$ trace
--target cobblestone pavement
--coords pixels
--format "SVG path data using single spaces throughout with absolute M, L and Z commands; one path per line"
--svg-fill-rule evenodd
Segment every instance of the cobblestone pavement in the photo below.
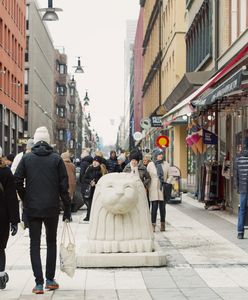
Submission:
M 248 238 L 237 240 L 236 235 L 236 216 L 230 215 L 224 211 L 207 211 L 202 204 L 184 194 L 182 204 L 172 205 L 167 205 L 166 232 L 162 233 L 157 230 L 155 239 L 166 254 L 168 263 L 167 267 L 155 268 L 127 268 L 105 269 L 77 269 L 75 275 L 72 279 L 68 277 L 57 268 L 56 278 L 60 285 L 60 289 L 54 292 L 46 291 L 44 295 L 35 295 L 30 292 L 35 284 L 30 264 L 29 253 L 29 239 L 20 227 L 17 236 L 10 238 L 7 251 L 7 269 L 10 279 L 5 290 L 0 291 L 0 300 L 19 299 L 23 300 L 38 299 L 68 300 L 77 299 L 93 300 L 97 299 L 120 300 L 146 300 L 150 299 L 159 300 L 175 300 L 190 299 L 205 300 L 225 299 L 235 300 L 248 299 Z M 82 218 L 85 214 L 85 210 L 81 210 L 73 215 L 72 228 L 76 238 L 77 250 L 80 246 L 87 238 L 88 224 L 81 223 Z M 42 242 L 43 263 L 46 248 L 43 235 Z M 59 223 L 58 244 L 61 236 L 62 222 Z

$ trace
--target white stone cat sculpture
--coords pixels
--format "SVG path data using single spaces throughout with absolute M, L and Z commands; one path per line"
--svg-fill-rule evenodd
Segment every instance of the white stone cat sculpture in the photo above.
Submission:
M 136 175 L 132 175 L 128 173 L 111 173 L 105 175 L 98 181 L 94 195 L 91 212 L 89 234 L 89 252 L 94 253 L 141 252 L 152 252 L 154 248 L 153 233 L 150 218 L 146 193 L 142 182 Z

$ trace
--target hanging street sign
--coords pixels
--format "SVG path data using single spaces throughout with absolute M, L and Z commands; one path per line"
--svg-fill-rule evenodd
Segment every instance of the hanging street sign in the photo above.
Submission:
M 161 122 L 161 117 L 159 116 L 152 116 L 150 117 L 151 123 L 151 127 L 163 127 L 162 120 Z
M 167 136 L 161 135 L 163 136 L 159 136 L 156 140 L 156 145 L 160 148 L 164 148 L 169 146 L 169 138 Z

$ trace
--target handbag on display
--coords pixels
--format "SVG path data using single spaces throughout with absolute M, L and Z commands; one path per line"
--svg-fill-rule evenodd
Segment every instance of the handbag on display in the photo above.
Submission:
M 84 194 L 83 193 L 84 198 L 89 199 L 91 196 L 92 191 L 92 187 L 89 183 L 85 189 Z
M 61 271 L 66 273 L 69 277 L 73 277 L 75 272 L 76 266 L 76 253 L 75 240 L 69 223 L 68 222 L 64 222 L 60 247 L 60 269 Z

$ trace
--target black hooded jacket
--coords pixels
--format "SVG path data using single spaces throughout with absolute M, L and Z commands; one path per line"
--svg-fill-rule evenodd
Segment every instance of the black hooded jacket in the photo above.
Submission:
M 81 159 L 80 168 L 80 183 L 83 183 L 83 178 L 85 174 L 87 168 L 92 164 L 93 160 L 93 158 L 89 155 Z
M 19 164 L 15 173 L 16 185 L 19 195 L 23 203 L 27 210 L 27 215 L 34 217 L 51 217 L 59 215 L 60 205 L 60 198 L 66 208 L 70 205 L 70 200 L 68 192 L 68 178 L 65 166 L 63 161 L 59 154 L 53 151 L 53 148 L 44 142 L 39 142 L 32 148 L 32 152 L 25 154 Z M 23 185 L 25 180 L 25 186 Z

